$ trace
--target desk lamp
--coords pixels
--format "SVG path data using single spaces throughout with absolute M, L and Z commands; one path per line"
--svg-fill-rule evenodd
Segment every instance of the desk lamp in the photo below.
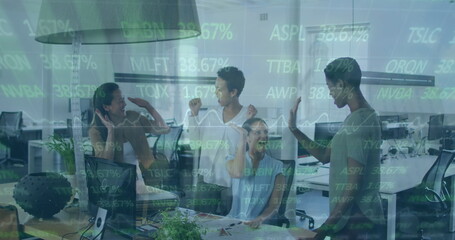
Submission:
M 72 67 L 71 90 L 73 93 L 79 83 L 80 59 L 79 53 L 81 44 L 122 44 L 164 41 L 196 37 L 201 33 L 195 0 L 43 0 L 38 21 L 35 40 L 46 44 L 72 44 Z M 71 104 L 73 123 L 73 137 L 76 143 L 82 144 L 82 135 L 79 98 L 71 97 Z M 81 173 L 85 172 L 82 149 L 76 147 L 75 151 L 76 163 L 76 175 L 78 186 L 86 186 L 86 181 Z M 80 207 L 86 208 L 87 202 L 87 191 L 80 191 Z

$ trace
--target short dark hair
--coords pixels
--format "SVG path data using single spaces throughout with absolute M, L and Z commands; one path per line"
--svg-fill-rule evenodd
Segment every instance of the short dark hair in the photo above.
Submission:
M 259 118 L 251 118 L 247 120 L 243 123 L 242 128 L 243 128 L 247 131 L 248 135 L 252 130 L 252 125 L 256 123 L 257 122 L 261 122 L 265 124 L 267 126 L 268 126 L 266 122 L 263 119 Z
M 238 95 L 239 97 L 243 90 L 245 84 L 245 80 L 243 72 L 237 68 L 232 66 L 227 66 L 229 67 L 225 67 L 218 70 L 217 75 L 220 78 L 226 81 L 229 92 L 234 91 L 232 90 L 237 89 L 237 97 Z
M 350 85 L 354 87 L 360 87 L 362 73 L 359 65 L 355 59 L 348 57 L 343 57 L 334 60 L 328 64 L 324 70 L 325 75 L 328 80 L 335 82 L 339 79 L 346 81 Z

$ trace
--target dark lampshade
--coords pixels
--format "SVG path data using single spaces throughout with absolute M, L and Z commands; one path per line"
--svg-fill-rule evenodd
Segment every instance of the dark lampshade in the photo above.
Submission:
M 71 44 L 76 33 L 82 44 L 110 44 L 133 43 L 162 41 L 189 38 L 197 36 L 201 33 L 195 0 L 43 0 L 38 21 L 35 40 L 43 43 L 58 44 Z

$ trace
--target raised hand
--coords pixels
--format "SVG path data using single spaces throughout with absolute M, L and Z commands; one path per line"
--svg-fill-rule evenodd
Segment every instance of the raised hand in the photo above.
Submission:
M 95 113 L 100 119 L 103 124 L 108 130 L 108 131 L 113 129 L 114 127 L 114 126 L 113 122 L 112 122 L 107 114 L 103 116 L 101 112 L 97 109 L 96 108 Z
M 192 115 L 193 116 L 197 116 L 200 109 L 202 105 L 201 99 L 199 98 L 194 98 L 189 101 L 189 107 L 191 111 Z
M 291 131 L 297 129 L 296 123 L 297 115 L 298 108 L 301 101 L 301 97 L 300 97 L 298 98 L 297 98 L 295 103 L 293 107 L 290 111 L 290 114 L 288 122 L 288 126 Z
M 246 130 L 246 129 L 243 128 L 236 125 L 232 123 L 230 123 L 229 126 L 233 128 L 241 137 L 241 139 L 245 140 L 245 142 L 248 134 Z
M 254 106 L 250 104 L 248 107 L 247 113 L 247 117 L 248 119 L 252 118 L 257 114 L 257 110 Z
M 140 107 L 145 108 L 149 107 L 150 106 L 151 106 L 149 102 L 141 98 L 134 98 L 128 97 L 128 100 Z

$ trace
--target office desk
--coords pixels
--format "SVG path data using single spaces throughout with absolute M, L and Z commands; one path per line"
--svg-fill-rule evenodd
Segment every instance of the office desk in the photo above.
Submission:
M 37 167 L 36 158 L 38 156 L 44 156 L 43 151 L 47 151 L 48 152 L 47 148 L 44 145 L 44 141 L 42 140 L 32 140 L 28 141 L 28 173 L 42 172 L 42 168 L 47 170 L 51 169 L 55 170 L 57 169 L 53 169 L 54 167 L 52 160 L 46 159 L 41 159 L 41 167 Z M 88 138 L 83 138 L 84 153 L 90 153 L 91 151 L 91 144 Z M 56 158 L 55 157 L 56 152 L 54 152 L 54 155 L 52 159 Z
M 28 141 L 28 173 L 42 172 L 41 171 L 41 169 L 37 169 L 35 159 L 39 152 L 40 153 L 42 153 L 43 149 L 44 142 L 41 140 L 32 140 Z M 38 154 L 40 155 L 42 155 L 43 154 Z
M 288 229 L 286 228 L 269 225 L 262 224 L 259 229 L 253 229 L 246 225 L 242 224 L 238 224 L 239 220 L 228 218 L 224 218 L 214 219 L 207 221 L 203 219 L 198 220 L 202 225 L 208 229 L 207 234 L 202 238 L 209 240 L 218 239 L 222 240 L 227 239 L 237 239 L 235 240 L 243 239 L 247 240 L 258 239 L 281 239 L 285 240 L 290 239 L 296 239 L 300 237 L 311 237 L 315 235 L 315 233 L 311 231 L 301 228 L 292 228 Z M 220 236 L 220 232 L 221 228 L 226 228 L 232 224 L 236 224 L 227 231 L 232 235 L 226 236 Z
M 380 190 L 381 198 L 387 200 L 387 239 L 395 239 L 396 221 L 396 199 L 399 192 L 415 187 L 420 184 L 425 174 L 436 160 L 437 156 L 425 156 L 410 158 L 394 159 L 388 160 L 381 165 L 381 177 Z M 301 177 L 298 181 L 296 178 L 296 183 L 297 187 L 301 187 L 325 191 L 329 191 L 329 173 L 310 177 Z M 455 174 L 455 164 L 451 164 L 447 170 L 445 176 L 450 178 L 452 188 L 450 190 L 450 195 L 453 196 L 455 192 L 454 176 Z M 449 231 L 455 231 L 455 201 L 451 202 L 450 214 Z
M 21 134 L 20 139 L 24 141 L 42 139 L 42 133 L 44 126 L 40 125 L 35 125 L 31 126 L 21 127 Z M 49 128 L 52 128 L 54 133 L 67 137 L 67 126 L 65 125 L 55 125 L 53 126 L 49 126 Z
M 29 155 L 28 152 L 28 141 L 34 140 L 38 140 L 42 139 L 42 134 L 43 126 L 39 125 L 35 125 L 33 126 L 21 127 L 21 132 L 18 140 L 14 147 L 11 148 L 11 153 L 12 157 L 18 158 L 21 159 L 26 160 Z M 53 133 L 58 134 L 63 136 L 67 136 L 67 127 L 62 125 L 54 125 L 56 126 L 52 126 L 53 132 Z
M 76 240 L 80 238 L 80 234 L 84 231 L 79 231 L 79 234 L 65 235 L 67 233 L 75 232 L 81 229 L 88 225 L 88 221 L 90 217 L 87 213 L 79 211 L 77 207 L 66 208 L 49 219 L 38 219 L 25 212 L 17 205 L 12 197 L 15 183 L 9 183 L 5 184 L 0 184 L 0 188 L 2 192 L 0 195 L 0 202 L 14 205 L 18 208 L 19 222 L 24 225 L 24 231 L 29 234 L 48 240 Z M 254 239 L 294 239 L 297 237 L 312 236 L 315 234 L 309 230 L 298 228 L 289 229 L 268 225 L 263 225 L 257 230 L 251 229 L 245 225 L 240 225 L 230 230 L 232 236 L 219 236 L 219 229 L 225 227 L 234 222 L 239 222 L 239 220 L 220 217 L 202 217 L 198 219 L 199 223 L 208 229 L 208 234 L 202 237 L 205 239 L 234 239 L 238 240 L 243 239 L 249 240 Z M 114 240 L 115 239 L 126 239 L 106 228 L 104 239 Z M 202 215 L 209 216 L 207 214 Z
M 49 240 L 61 240 L 64 234 L 77 231 L 87 225 L 89 217 L 85 214 L 80 212 L 79 209 L 73 208 L 67 208 L 61 211 L 52 218 L 43 220 L 35 217 L 23 211 L 21 207 L 17 205 L 13 197 L 13 191 L 16 183 L 8 183 L 4 184 L 0 184 L 0 188 L 2 191 L 0 195 L 0 202 L 17 206 L 19 222 L 24 225 L 24 232 L 34 236 Z M 70 240 L 78 240 L 80 236 L 78 235 L 69 235 L 62 239 Z

